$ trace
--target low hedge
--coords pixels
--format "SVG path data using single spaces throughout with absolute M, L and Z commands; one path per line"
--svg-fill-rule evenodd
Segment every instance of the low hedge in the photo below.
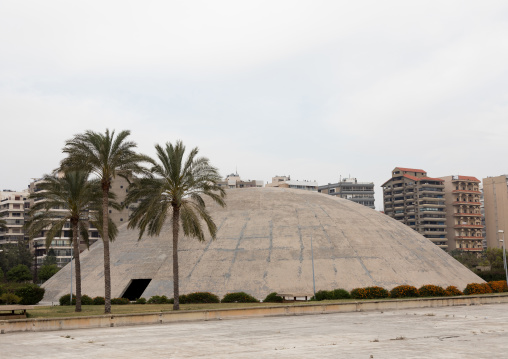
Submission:
M 460 296 L 465 294 L 461 291 L 455 286 L 448 286 L 445 290 L 446 296 Z
M 499 281 L 492 281 L 488 282 L 489 287 L 491 288 L 494 293 L 508 292 L 508 288 L 506 280 L 501 280 Z
M 390 292 L 390 297 L 395 298 L 415 297 L 419 297 L 419 292 L 417 288 L 413 286 L 409 285 L 399 285 L 401 286 L 394 287 Z
M 263 301 L 264 302 L 278 303 L 282 303 L 283 301 L 283 297 L 279 296 L 278 296 L 276 292 L 271 292 L 273 293 L 268 294 Z
M 418 289 L 420 297 L 435 297 L 446 296 L 446 292 L 445 291 L 442 287 L 434 285 L 424 285 Z
M 490 286 L 486 283 L 471 283 L 466 286 L 466 287 L 464 291 L 464 294 L 468 295 L 481 294 L 485 294 L 492 293 L 492 290 Z
M 356 288 L 351 291 L 351 297 L 354 299 L 377 299 L 388 298 L 389 296 L 389 292 L 385 289 L 381 287 L 375 286 L 372 287 Z
M 42 288 L 35 284 L 25 284 L 13 293 L 22 299 L 18 304 L 25 305 L 34 305 L 40 302 L 44 296 L 45 290 L 46 289 Z
M 150 299 L 146 302 L 149 304 L 169 304 L 171 303 L 170 299 L 165 296 L 166 295 L 160 296 L 156 295 L 149 298 Z
M 111 304 L 114 305 L 125 305 L 130 304 L 130 300 L 127 298 L 112 298 L 111 300 Z
M 236 303 L 234 302 L 243 303 L 252 303 L 259 302 L 257 299 L 250 295 L 244 292 L 232 292 L 234 293 L 229 293 L 225 295 L 221 302 L 224 303 Z
M 141 297 L 137 299 L 136 299 L 135 303 L 138 304 L 146 304 L 147 302 L 147 300 L 145 298 Z
M 180 304 L 187 304 L 210 303 L 220 303 L 220 300 L 218 296 L 209 292 L 194 292 L 196 293 L 192 293 L 185 295 L 183 295 L 179 297 L 180 301 Z
M 100 296 L 98 296 L 93 298 L 93 305 L 105 305 L 105 298 Z

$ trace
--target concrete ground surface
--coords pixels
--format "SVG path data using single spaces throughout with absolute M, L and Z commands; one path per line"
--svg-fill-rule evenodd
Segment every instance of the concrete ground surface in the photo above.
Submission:
M 290 358 L 502 358 L 508 357 L 508 304 L 399 310 L 394 311 L 255 318 L 155 325 L 98 329 L 85 329 L 49 332 L 26 332 L 0 335 L 0 358 L 263 358 L 267 357 Z

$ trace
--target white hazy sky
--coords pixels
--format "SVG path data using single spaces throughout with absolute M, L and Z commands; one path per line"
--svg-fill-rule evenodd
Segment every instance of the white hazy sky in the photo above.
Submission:
M 361 181 L 373 181 L 376 186 L 376 206 L 382 210 L 381 186 L 396 166 L 422 168 L 434 177 L 455 174 L 471 175 L 480 178 L 508 173 L 508 1 L 115 1 L 1 1 L 0 6 L 0 189 L 20 190 L 26 188 L 32 177 L 39 177 L 55 168 L 63 156 L 61 152 L 65 140 L 87 129 L 97 131 L 130 129 L 142 153 L 154 155 L 153 144 L 181 139 L 189 147 L 197 146 L 225 176 L 237 169 L 242 178 L 269 181 L 274 175 L 291 175 L 292 179 L 315 180 L 324 185 L 350 175 Z

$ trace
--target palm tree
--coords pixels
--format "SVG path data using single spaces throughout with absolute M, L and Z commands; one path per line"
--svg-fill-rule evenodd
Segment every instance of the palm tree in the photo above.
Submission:
M 77 169 L 85 169 L 97 176 L 101 184 L 102 194 L 102 237 L 104 244 L 104 267 L 105 289 L 105 313 L 111 313 L 111 289 L 109 237 L 109 231 L 108 198 L 112 180 L 118 176 L 129 178 L 134 174 L 144 172 L 143 168 L 139 165 L 141 161 L 146 161 L 148 157 L 137 154 L 132 149 L 136 147 L 136 143 L 125 139 L 130 135 L 130 131 L 121 131 L 115 138 L 115 131 L 110 132 L 108 128 L 104 134 L 91 131 L 87 131 L 82 134 L 78 134 L 66 142 L 63 152 L 69 155 L 61 161 L 60 170 Z
M 65 172 L 61 177 L 54 175 L 46 175 L 38 186 L 40 191 L 31 194 L 30 198 L 35 202 L 29 213 L 30 218 L 27 222 L 26 226 L 31 238 L 42 231 L 46 232 L 46 248 L 50 248 L 52 242 L 55 237 L 60 237 L 65 225 L 70 222 L 71 226 L 73 248 L 75 261 L 76 291 L 76 312 L 81 312 L 81 287 L 80 256 L 78 236 L 79 231 L 88 245 L 88 223 L 89 211 L 98 211 L 102 202 L 102 195 L 99 181 L 88 181 L 88 172 L 84 171 Z
M 159 235 L 166 220 L 170 214 L 173 236 L 173 267 L 174 301 L 173 310 L 179 310 L 178 240 L 181 220 L 184 236 L 196 238 L 200 241 L 204 241 L 204 235 L 200 219 L 205 222 L 213 240 L 216 236 L 217 228 L 206 208 L 202 195 L 206 195 L 223 207 L 225 206 L 224 198 L 226 192 L 217 184 L 221 178 L 216 168 L 210 165 L 207 158 L 196 158 L 199 149 L 195 147 L 184 161 L 185 148 L 181 141 L 177 141 L 175 146 L 168 142 L 164 149 L 159 145 L 155 146 L 160 164 L 154 162 L 150 176 L 136 180 L 131 185 L 126 199 L 127 203 L 138 202 L 129 219 L 128 228 L 140 228 L 139 238 L 141 238 L 146 229 L 150 236 Z

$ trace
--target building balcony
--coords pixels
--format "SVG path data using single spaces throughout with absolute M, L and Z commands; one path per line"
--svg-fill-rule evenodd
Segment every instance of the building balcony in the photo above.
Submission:
M 483 227 L 483 225 L 478 225 L 462 224 L 453 225 L 455 226 L 453 227 L 457 229 L 464 228 L 473 228 L 482 229 Z
M 454 239 L 457 240 L 481 240 L 485 239 L 483 237 L 469 236 L 455 236 Z
M 480 213 L 454 213 L 453 215 L 456 217 L 462 216 L 473 217 L 480 217 L 483 215 Z
M 420 228 L 446 228 L 446 224 L 420 224 Z
M 405 213 L 401 212 L 402 213 L 396 213 L 394 214 L 395 218 L 399 218 L 399 219 L 405 216 Z
M 455 201 L 451 203 L 453 204 L 451 205 L 469 205 L 480 206 L 481 204 L 481 202 L 477 202 L 461 201 Z
M 475 190 L 453 190 L 452 193 L 466 193 L 481 194 L 481 191 Z
M 447 231 L 439 231 L 423 230 L 423 231 L 419 233 L 422 233 L 424 235 L 446 235 L 447 233 Z M 442 240 L 444 238 L 438 238 Z M 422 226 L 419 227 L 422 228 Z

